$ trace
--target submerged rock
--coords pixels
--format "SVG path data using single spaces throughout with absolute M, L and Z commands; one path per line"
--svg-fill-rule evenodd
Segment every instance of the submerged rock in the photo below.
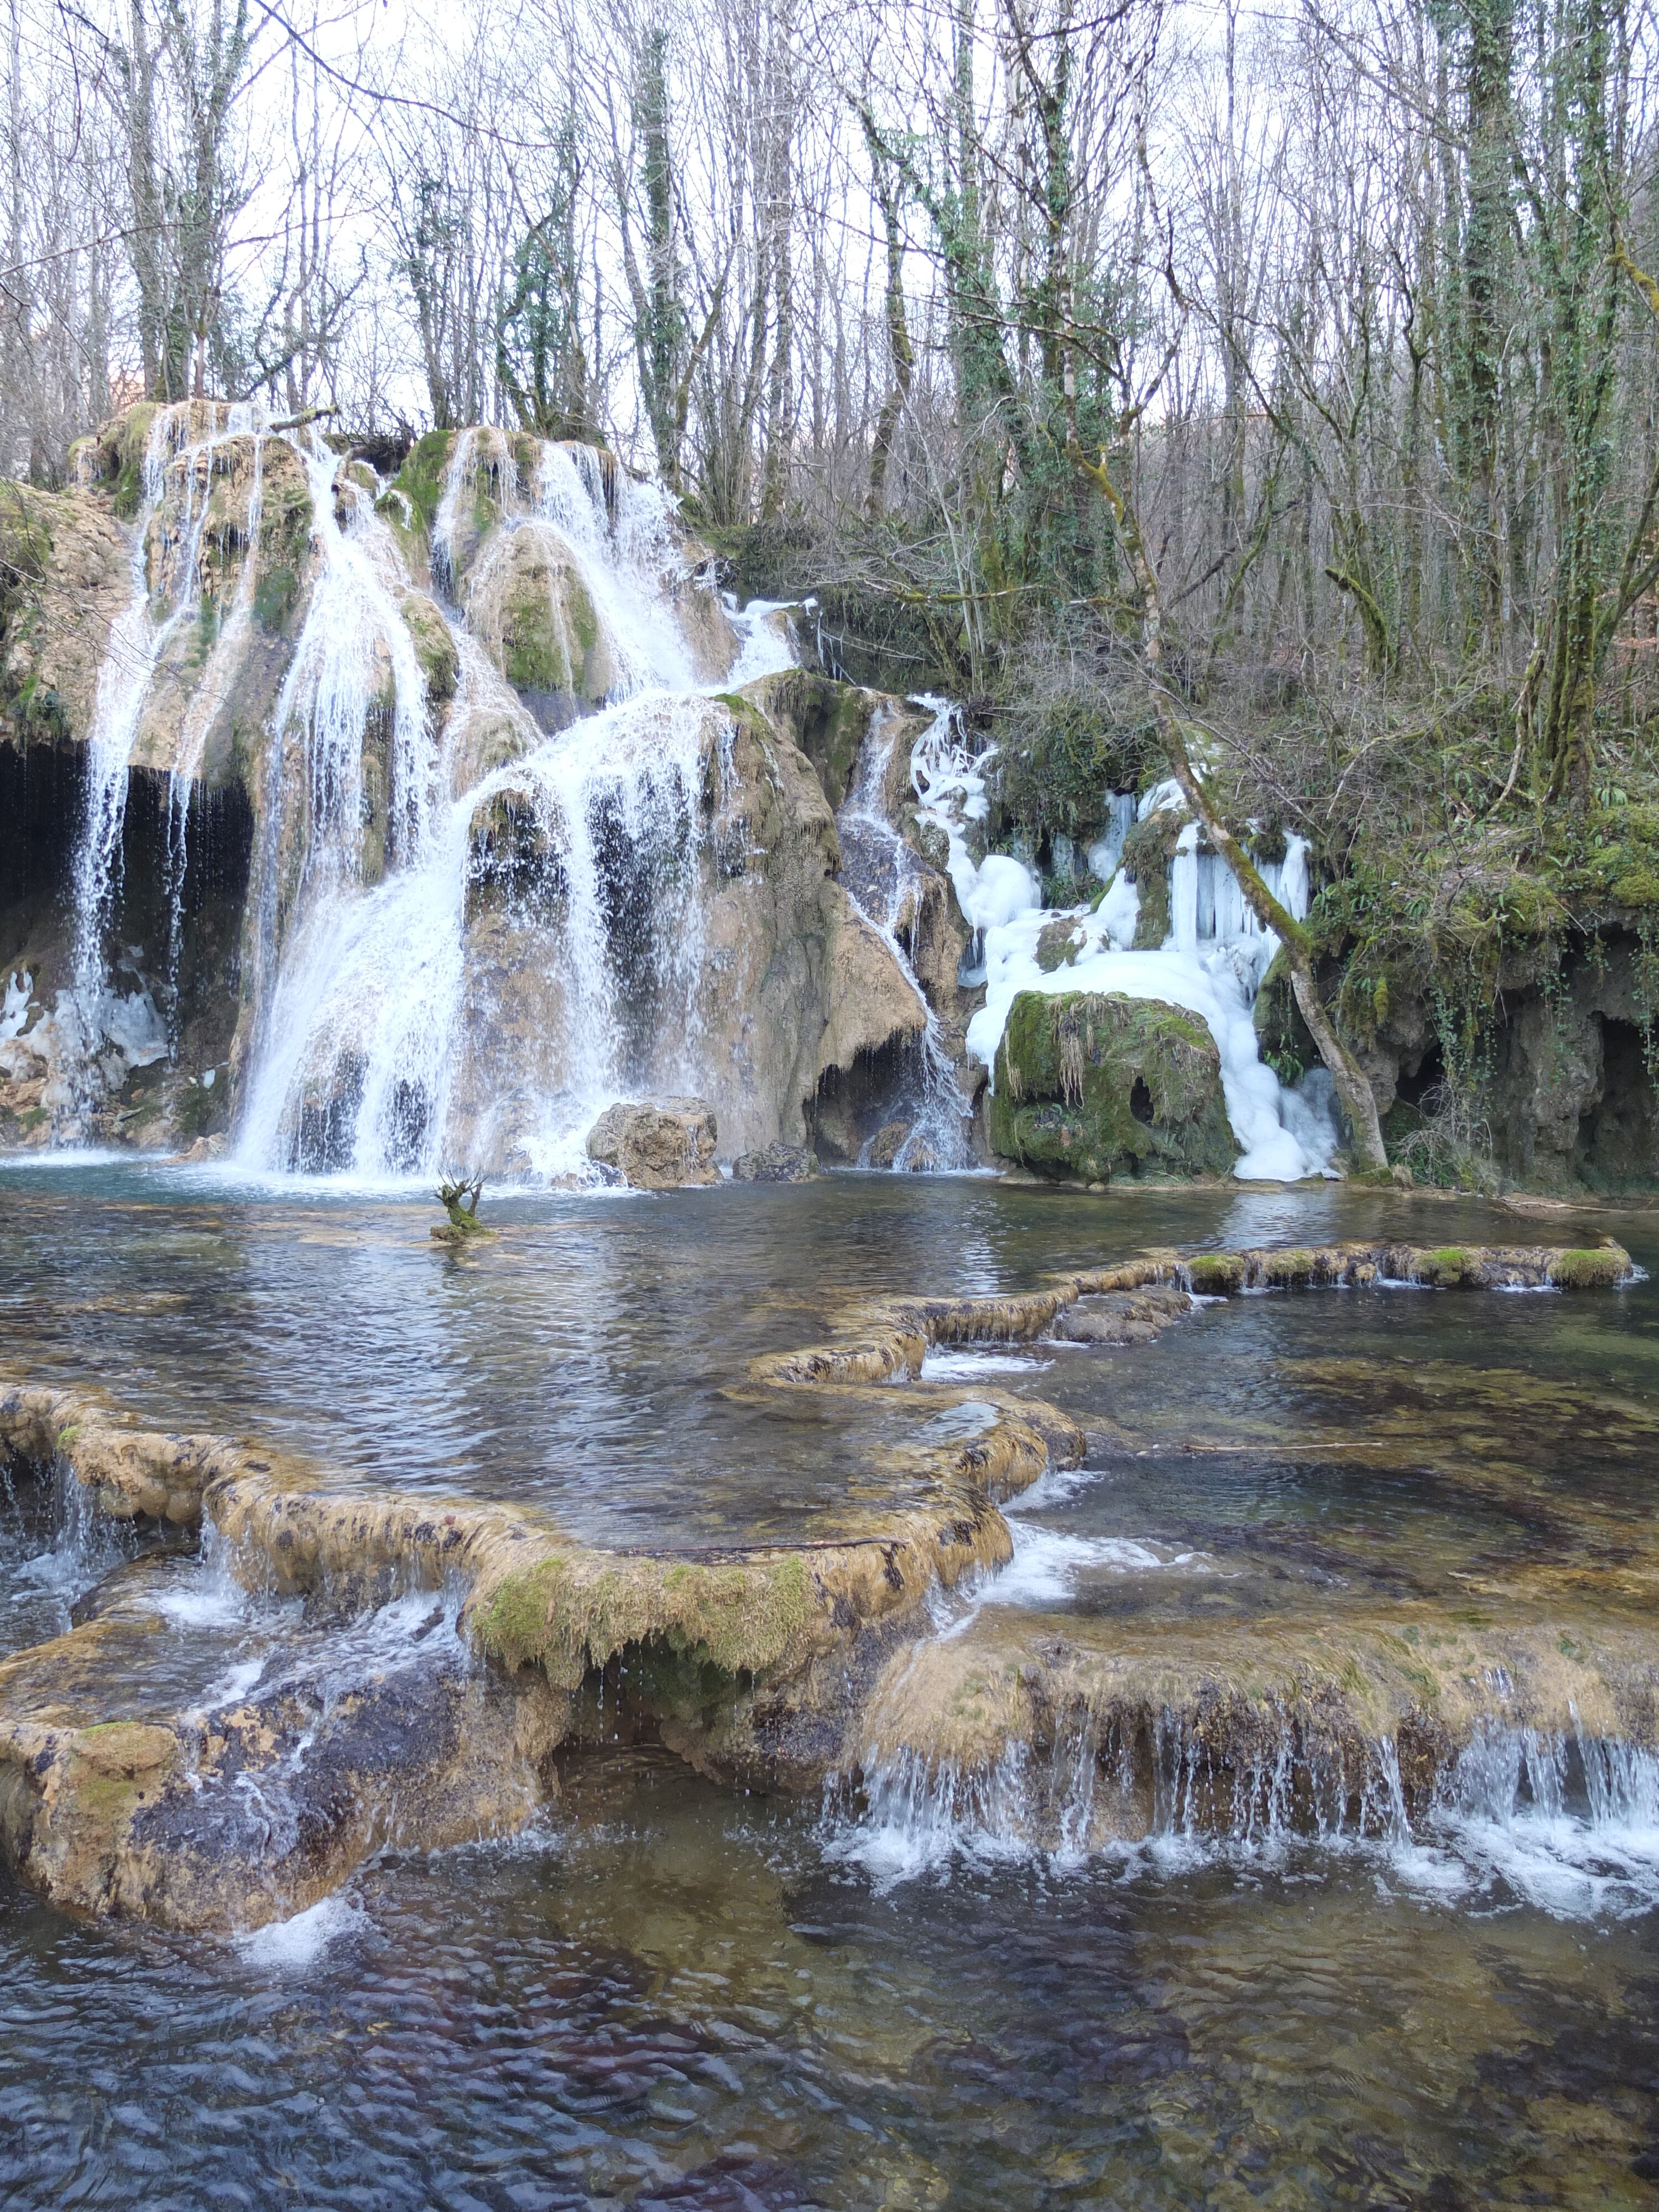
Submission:
M 743 1154 L 732 1163 L 732 1175 L 735 1182 L 791 1182 L 804 1181 L 819 1173 L 817 1160 L 811 1152 L 803 1147 L 788 1145 L 780 1140 L 757 1151 Z
M 1130 1000 L 1115 994 L 1022 993 L 1014 1000 L 997 1054 L 989 1117 L 994 1152 L 1051 1176 L 1096 1182 L 1121 1173 L 1225 1174 L 1237 1152 L 1227 1116 L 1216 1045 L 1202 1020 L 1161 1001 Z
M 870 1141 L 868 1161 L 871 1167 L 880 1170 L 890 1170 L 895 1166 L 897 1157 L 910 1133 L 912 1125 L 908 1120 L 896 1119 L 884 1124 Z
M 1119 1292 L 1081 1297 L 1058 1319 L 1054 1330 L 1054 1336 L 1069 1342 L 1116 1345 L 1134 1345 L 1152 1342 L 1170 1323 L 1183 1317 L 1190 1309 L 1191 1298 L 1180 1290 L 1151 1288 L 1144 1291 Z
M 714 1112 L 702 1099 L 682 1097 L 650 1103 L 618 1103 L 607 1109 L 588 1134 L 586 1146 L 589 1158 L 616 1171 L 631 1187 L 656 1192 L 686 1185 L 708 1185 L 720 1180 L 715 1158 L 717 1127 Z

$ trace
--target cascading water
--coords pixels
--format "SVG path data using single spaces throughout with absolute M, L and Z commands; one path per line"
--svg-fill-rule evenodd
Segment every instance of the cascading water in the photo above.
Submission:
M 75 915 L 72 1000 L 92 1038 L 96 1008 L 104 989 L 103 927 L 125 819 L 129 759 L 146 695 L 169 626 L 152 617 L 148 569 L 149 524 L 161 500 L 176 410 L 158 410 L 150 425 L 142 468 L 142 495 L 131 556 L 132 601 L 112 626 L 108 646 L 100 670 L 86 750 L 87 785 L 85 816 L 73 872 Z
M 513 1127 L 506 1151 L 532 1173 L 557 1174 L 580 1166 L 580 1139 L 600 1108 L 642 1073 L 628 1048 L 628 1001 L 653 990 L 688 1005 L 698 957 L 696 861 L 702 763 L 719 708 L 649 697 L 607 709 L 494 771 L 447 806 L 417 860 L 374 888 L 320 907 L 285 959 L 240 1134 L 241 1157 L 258 1165 L 387 1174 L 434 1167 L 458 1145 L 471 1154 Z M 452 1117 L 459 1061 L 489 1054 L 493 1038 L 487 980 L 468 1004 L 468 893 L 495 885 L 503 892 L 505 925 L 523 928 L 544 961 L 550 993 L 544 1030 Z M 480 650 L 467 641 L 460 709 L 495 677 Z M 474 824 L 496 807 L 513 846 L 500 854 L 476 848 Z M 643 1070 L 659 1086 L 686 1082 L 692 1036 L 682 1028 L 679 1065 Z M 623 913 L 629 876 L 639 913 Z
M 519 476 L 507 441 L 488 431 L 465 433 L 452 459 L 434 532 L 434 580 L 474 610 L 489 604 L 519 537 L 529 532 L 596 615 L 613 676 L 611 703 L 550 738 L 506 683 L 458 606 L 447 614 L 460 672 L 440 756 L 433 750 L 413 652 L 395 601 L 407 587 L 390 533 L 362 501 L 346 531 L 319 526 L 325 566 L 278 712 L 279 726 L 305 738 L 311 826 L 292 924 L 278 954 L 274 913 L 266 932 L 271 967 L 237 1148 L 249 1165 L 379 1175 L 430 1170 L 453 1153 L 499 1158 L 538 1176 L 584 1171 L 581 1138 L 601 1107 L 628 1089 L 686 1088 L 694 1082 L 702 902 L 698 874 L 705 769 L 729 738 L 729 713 L 690 688 L 685 647 L 650 574 L 661 517 L 650 501 L 584 448 L 542 446 L 533 476 L 534 509 L 518 513 Z M 352 831 L 362 807 L 362 746 L 386 660 L 395 696 L 398 824 L 380 881 L 367 880 Z M 507 514 L 461 586 L 455 552 L 464 500 L 483 469 Z M 469 959 L 469 932 L 512 947 L 507 965 L 539 992 L 534 1023 L 501 1030 L 491 958 Z M 331 502 L 331 470 L 320 454 L 312 463 L 319 514 Z M 274 847 L 262 896 L 276 899 Z M 282 812 L 280 788 L 269 804 L 267 828 Z
M 131 558 L 132 599 L 114 623 L 99 673 L 86 750 L 86 808 L 71 873 L 74 915 L 70 988 L 59 1000 L 57 1019 L 73 1064 L 85 1065 L 107 1040 L 138 1066 L 160 1055 L 167 1042 L 152 1004 L 143 990 L 124 994 L 111 990 L 103 941 L 118 871 L 131 756 L 158 663 L 170 638 L 200 603 L 200 546 L 211 499 L 216 449 L 246 425 L 237 418 L 249 410 L 208 405 L 206 435 L 192 440 L 196 409 L 188 404 L 157 410 L 149 428 L 142 467 L 140 510 L 134 530 Z M 153 602 L 149 574 L 151 525 L 166 493 L 169 472 L 177 475 L 182 507 L 173 568 L 173 587 L 158 616 Z
M 837 816 L 843 883 L 860 911 L 880 933 L 915 994 L 927 1019 L 919 1045 L 918 1094 L 912 1126 L 892 1164 L 902 1170 L 926 1161 L 939 1168 L 960 1168 L 971 1158 L 966 1136 L 971 1109 L 961 1091 L 938 1021 L 900 936 L 908 915 L 914 932 L 921 873 L 913 853 L 888 821 L 881 799 L 897 735 L 897 715 L 886 705 L 878 708 L 860 753 L 856 780 Z
M 967 832 L 988 813 L 986 779 L 992 755 L 973 753 L 961 736 L 956 708 L 948 702 L 929 700 L 935 719 L 913 748 L 912 775 L 922 815 L 946 833 L 951 878 L 975 939 L 971 956 L 987 986 L 987 1001 L 967 1031 L 969 1054 L 992 1067 L 1013 1000 L 1021 991 L 1090 991 L 1164 1000 L 1199 1014 L 1218 1045 L 1227 1113 L 1242 1153 L 1233 1170 L 1242 1179 L 1287 1180 L 1328 1173 L 1338 1140 L 1330 1079 L 1322 1068 L 1311 1071 L 1291 1090 L 1261 1059 L 1251 1007 L 1279 941 L 1260 926 L 1220 857 L 1199 852 L 1197 823 L 1182 829 L 1171 868 L 1171 927 L 1161 949 L 1132 951 L 1140 901 L 1118 867 L 1133 804 L 1114 801 L 1109 832 L 1091 852 L 1091 866 L 1114 871 L 1097 910 L 1076 915 L 1076 955 L 1065 967 L 1045 973 L 1037 961 L 1038 939 L 1056 916 L 1042 906 L 1038 885 L 1024 861 L 1006 854 L 972 858 Z M 1310 890 L 1305 842 L 1291 836 L 1282 860 L 1260 864 L 1267 887 L 1295 919 L 1305 915 Z M 1176 787 L 1164 784 L 1140 800 L 1139 817 L 1182 802 Z
M 316 436 L 298 447 L 306 464 L 320 565 L 307 620 L 275 711 L 275 731 L 279 763 L 294 737 L 303 745 L 307 823 L 300 899 L 364 878 L 365 743 L 374 720 L 387 732 L 387 788 L 381 795 L 386 860 L 419 853 L 431 816 L 437 763 L 426 711 L 426 684 L 411 636 L 398 611 L 395 594 L 407 582 L 389 532 L 353 482 L 336 483 L 337 456 Z M 337 512 L 337 495 L 347 508 L 343 527 Z
M 831 1856 L 860 1864 L 883 1886 L 943 1869 L 959 1856 L 978 1863 L 1037 1856 L 1064 1870 L 1105 1851 L 1173 1869 L 1208 1862 L 1278 1863 L 1301 1850 L 1367 1850 L 1402 1886 L 1440 1896 L 1498 1892 L 1569 1918 L 1647 1911 L 1659 1899 L 1659 1758 L 1623 1741 L 1488 1724 L 1452 1764 L 1427 1803 L 1408 1808 L 1396 1741 L 1387 1735 L 1360 1748 L 1324 1742 L 1285 1711 L 1257 1757 L 1237 1765 L 1217 1759 L 1205 1735 L 1165 1713 L 1132 1739 L 1083 1715 L 1064 1723 L 1044 1744 L 1017 1741 L 984 1770 L 927 1759 L 907 1748 L 866 1758 L 857 1790 L 839 1781 L 826 1794 L 825 1829 Z
M 171 1045 L 177 1048 L 179 981 L 183 945 L 184 898 L 188 857 L 189 817 L 193 788 L 201 771 L 208 736 L 227 699 L 232 681 L 244 662 L 251 633 L 258 567 L 258 540 L 263 516 L 263 468 L 265 434 L 264 409 L 247 404 L 229 408 L 228 434 L 252 434 L 252 457 L 248 504 L 244 528 L 245 551 L 234 598 L 222 623 L 210 659 L 184 718 L 175 761 L 169 775 L 166 867 L 168 902 L 166 1009 Z
M 536 523 L 553 534 L 576 562 L 611 648 L 616 678 L 610 696 L 623 696 L 654 684 L 671 689 L 690 689 L 694 679 L 678 624 L 660 600 L 656 584 L 671 551 L 665 506 L 656 486 L 636 486 L 619 465 L 607 472 L 596 448 L 551 441 L 542 447 L 533 485 Z
M 246 647 L 253 559 L 250 550 L 235 607 L 214 641 L 184 720 L 170 793 L 167 875 L 171 916 L 161 1013 L 130 958 L 134 987 L 125 991 L 109 976 L 105 947 L 118 893 L 131 768 L 162 660 L 203 606 L 202 556 L 215 486 L 229 442 L 253 433 L 258 447 L 257 410 L 251 403 L 192 402 L 157 409 L 149 424 L 140 474 L 140 506 L 131 542 L 131 599 L 113 623 L 98 677 L 86 754 L 87 799 L 71 870 L 72 927 L 70 982 L 33 1036 L 33 1051 L 53 1070 L 43 1097 L 58 1134 L 72 1137 L 104 1090 L 163 1056 L 175 1042 L 176 988 L 184 869 L 184 808 L 206 735 Z M 258 459 L 256 450 L 254 528 L 257 532 Z

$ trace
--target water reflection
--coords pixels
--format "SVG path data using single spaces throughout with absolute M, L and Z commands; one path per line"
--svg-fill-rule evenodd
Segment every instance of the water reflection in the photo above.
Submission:
M 1653 1916 L 1546 1899 L 1512 1848 L 1582 1815 L 1577 1771 L 1559 1812 L 1530 1797 L 1481 1858 L 1478 1832 L 1504 1777 L 1463 1776 L 1456 1830 L 1227 1850 L 1178 1834 L 1066 1869 L 1059 1856 L 943 1850 L 926 1874 L 880 1892 L 818 1807 L 731 1797 L 649 1751 L 567 1758 L 543 1829 L 514 1845 L 377 1863 L 326 1907 L 240 1946 L 75 1924 L 0 1887 L 0 2197 L 16 2204 L 865 2207 L 1641 2205 L 1659 2200 L 1659 2046 Z M 425 1204 L 391 1195 L 255 1192 L 129 1166 L 0 1175 L 0 1324 L 12 1373 L 101 1389 L 149 1422 L 256 1433 L 356 1480 L 537 1497 L 600 1540 L 805 1524 L 875 1482 L 906 1395 L 756 1403 L 728 1394 L 752 1355 L 813 1340 L 891 1291 L 1000 1291 L 1153 1243 L 1283 1242 L 1383 1232 L 1438 1242 L 1531 1231 L 1493 1210 L 1334 1190 L 1079 1194 L 906 1177 L 638 1200 L 513 1198 L 488 1252 L 458 1262 L 429 1248 Z M 1659 1304 L 1650 1291 L 1586 1298 L 1337 1293 L 1249 1299 L 1206 1310 L 1146 1346 L 946 1353 L 935 1371 L 970 1398 L 977 1375 L 1069 1407 L 1091 1437 L 1085 1468 L 1022 1502 L 1018 1574 L 964 1595 L 1128 1637 L 1442 1602 L 1473 1575 L 1522 1612 L 1571 1570 L 1580 1610 L 1642 1620 L 1649 1600 L 1620 1564 L 1652 1548 Z M 283 1621 L 206 1613 L 186 1562 L 106 1560 L 95 1598 L 140 1634 L 173 1636 L 173 1670 L 134 1659 L 161 1697 L 214 1682 Z M 15 1644 L 63 1627 L 76 1595 L 42 1583 L 55 1505 L 39 1487 L 0 1494 L 0 1637 Z M 1595 1235 L 1589 1218 L 1549 1224 L 1551 1242 Z M 1639 1260 L 1659 1261 L 1641 1225 L 1619 1226 Z

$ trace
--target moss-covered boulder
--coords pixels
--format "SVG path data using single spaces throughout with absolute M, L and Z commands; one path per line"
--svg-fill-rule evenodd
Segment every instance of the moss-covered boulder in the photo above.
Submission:
M 453 635 L 434 602 L 424 593 L 411 590 L 403 593 L 398 609 L 414 642 L 416 657 L 426 681 L 428 702 L 432 706 L 445 706 L 455 697 L 459 677 L 459 652 Z
M 1045 994 L 1031 992 L 1016 997 L 996 1058 L 989 1129 L 994 1151 L 1046 1175 L 1098 1182 L 1116 1174 L 1221 1174 L 1230 1170 L 1237 1151 L 1226 1115 L 1217 1047 L 1200 1019 L 1164 1002 L 1088 994 Z

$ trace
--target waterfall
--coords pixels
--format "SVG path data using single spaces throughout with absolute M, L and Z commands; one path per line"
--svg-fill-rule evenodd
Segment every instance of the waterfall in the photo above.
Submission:
M 1261 1060 L 1253 1018 L 1254 1001 L 1279 941 L 1261 928 L 1224 860 L 1199 850 L 1198 824 L 1189 822 L 1182 829 L 1170 868 L 1170 927 L 1160 949 L 1133 951 L 1139 909 L 1138 890 L 1121 875 L 1121 855 L 1133 819 L 1182 802 L 1174 785 L 1159 785 L 1139 803 L 1112 799 L 1109 830 L 1090 853 L 1091 866 L 1114 870 L 1097 908 L 1073 910 L 1078 947 L 1073 962 L 1046 973 L 1038 963 L 1038 939 L 1056 915 L 1042 906 L 1038 884 L 1023 860 L 1000 854 L 973 859 L 969 834 L 989 811 L 986 784 L 995 748 L 975 755 L 960 734 L 956 709 L 948 702 L 927 701 L 935 718 L 913 749 L 912 775 L 921 813 L 948 836 L 950 874 L 983 961 L 988 1001 L 968 1028 L 968 1051 L 983 1065 L 993 1067 L 1009 1011 L 1020 991 L 1098 992 L 1168 1001 L 1202 1018 L 1216 1043 L 1228 1117 L 1242 1153 L 1232 1171 L 1242 1179 L 1287 1180 L 1327 1173 L 1339 1139 L 1330 1077 L 1317 1067 L 1291 1089 Z M 1261 865 L 1268 888 L 1295 919 L 1305 916 L 1310 894 L 1306 842 L 1290 836 L 1282 860 Z
M 581 1169 L 580 1139 L 602 1107 L 633 1083 L 684 1088 L 695 1076 L 692 994 L 701 965 L 700 799 L 705 760 L 728 720 L 715 702 L 657 696 L 611 707 L 495 770 L 443 808 L 419 856 L 376 886 L 319 903 L 284 957 L 268 1025 L 269 1043 L 252 1075 L 237 1150 L 249 1165 L 375 1176 L 433 1170 L 458 1148 L 471 1158 L 510 1121 L 520 1166 L 544 1176 Z M 469 898 L 497 890 L 517 952 L 542 963 L 544 1020 L 506 1064 L 492 1028 L 489 982 L 478 981 L 469 1003 Z M 680 1013 L 673 1048 L 653 1055 L 629 1035 L 654 998 L 671 1000 Z M 501 680 L 469 640 L 457 713 L 475 712 Z M 493 849 L 477 833 L 492 818 L 501 824 L 510 848 Z
M 433 565 L 459 665 L 457 695 L 437 744 L 398 597 L 410 588 L 389 530 L 359 497 L 343 532 L 334 521 L 331 456 L 310 454 L 322 568 L 281 702 L 260 892 L 265 984 L 236 1150 L 249 1167 L 376 1176 L 429 1171 L 449 1158 L 495 1158 L 537 1176 L 586 1173 L 581 1140 L 602 1107 L 629 1091 L 690 1089 L 698 1079 L 696 994 L 702 971 L 704 790 L 732 736 L 729 710 L 690 687 L 685 644 L 657 585 L 664 544 L 662 506 L 590 449 L 549 442 L 538 447 L 526 507 L 511 445 L 498 432 L 471 431 L 456 442 L 434 526 Z M 612 678 L 608 703 L 553 735 L 544 732 L 495 666 L 477 628 L 527 544 L 582 593 L 596 616 Z M 363 754 L 373 716 L 392 714 L 393 823 L 382 869 L 362 866 Z M 283 927 L 278 817 L 295 793 L 289 753 L 303 750 L 304 860 Z M 465 501 L 484 470 L 505 513 L 470 568 L 460 550 Z M 504 1018 L 499 982 L 507 973 L 535 1018 Z
M 85 808 L 71 868 L 73 921 L 70 984 L 59 995 L 54 1025 L 64 1066 L 59 1094 L 73 1116 L 94 1101 L 102 1082 L 92 1061 L 106 1045 L 128 1066 L 148 1065 L 168 1049 L 168 1030 L 143 986 L 124 994 L 111 986 L 103 947 L 118 882 L 131 766 L 158 667 L 169 642 L 201 607 L 201 557 L 218 454 L 227 441 L 255 428 L 252 406 L 213 402 L 159 407 L 151 419 L 141 466 L 139 508 L 132 535 L 130 603 L 113 623 L 98 676 L 85 754 L 87 781 Z M 240 641 L 217 640 L 198 689 L 203 736 L 228 679 L 227 672 Z M 170 482 L 176 483 L 179 508 L 176 532 L 151 543 Z M 182 822 L 173 876 L 183 889 Z M 169 950 L 168 977 L 176 976 L 176 958 Z
M 264 439 L 261 413 L 248 404 L 229 409 L 229 434 L 252 434 L 253 451 L 244 556 L 234 598 L 222 624 L 210 659 L 185 714 L 168 786 L 166 871 L 168 900 L 166 1007 L 171 1048 L 176 1052 L 180 963 L 183 946 L 183 906 L 188 856 L 188 826 L 192 789 L 201 770 L 208 737 L 228 697 L 232 680 L 242 665 L 251 631 L 258 568 L 258 541 L 263 516 L 263 469 Z
M 887 818 L 882 798 L 896 739 L 898 715 L 886 704 L 878 708 L 860 750 L 856 781 L 837 815 L 844 885 L 854 905 L 885 941 L 927 1018 L 920 1045 L 920 1095 L 912 1127 L 894 1159 L 894 1168 L 905 1170 L 922 1157 L 941 1168 L 960 1168 L 971 1161 L 966 1133 L 972 1112 L 960 1089 L 938 1021 L 899 934 L 908 906 L 914 931 L 921 870 L 915 856 Z
M 1427 1802 L 1408 1807 L 1396 1739 L 1387 1733 L 1364 1745 L 1327 1740 L 1295 1711 L 1269 1707 L 1261 1747 L 1240 1760 L 1216 1755 L 1213 1716 L 1200 1726 L 1182 1714 L 1066 1716 L 1046 1743 L 1017 1739 L 981 1767 L 926 1756 L 908 1746 L 864 1757 L 859 1789 L 835 1780 L 826 1792 L 824 1832 L 830 1856 L 860 1864 L 883 1888 L 963 1860 L 981 1864 L 1036 1857 L 1063 1872 L 1103 1853 L 1177 1874 L 1206 1862 L 1254 1867 L 1285 1863 L 1297 1854 L 1366 1853 L 1382 1877 L 1433 1897 L 1472 1893 L 1522 1899 L 1561 1919 L 1589 1919 L 1650 1911 L 1659 1897 L 1659 1759 L 1642 1747 L 1583 1730 L 1560 1735 L 1489 1720 L 1443 1771 Z
M 336 484 L 337 456 L 316 434 L 293 441 L 307 467 L 319 565 L 306 621 L 277 702 L 273 732 L 276 757 L 285 774 L 288 744 L 296 738 L 302 750 L 307 826 L 301 896 L 364 878 L 365 740 L 374 718 L 389 731 L 387 788 L 382 797 L 387 860 L 417 854 L 429 826 L 436 763 L 426 710 L 426 684 L 410 632 L 398 611 L 395 594 L 408 583 L 389 530 L 350 480 Z M 337 513 L 337 496 L 346 505 L 343 527 Z

